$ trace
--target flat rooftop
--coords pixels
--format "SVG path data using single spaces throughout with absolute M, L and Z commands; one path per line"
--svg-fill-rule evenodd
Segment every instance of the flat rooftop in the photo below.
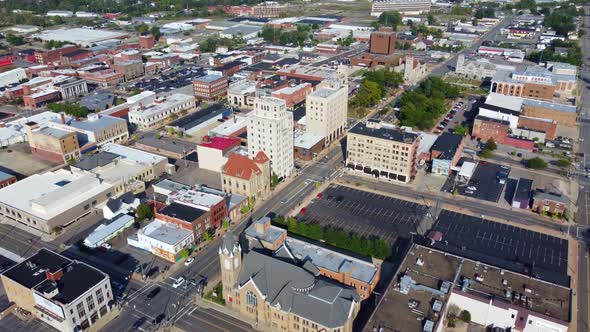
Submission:
M 374 313 L 372 320 L 366 326 L 365 331 L 369 331 L 375 325 L 387 326 L 389 329 L 401 331 L 421 331 L 427 319 L 439 324 L 437 311 L 434 304 L 437 300 L 442 305 L 447 301 L 450 294 L 449 289 L 452 285 L 456 291 L 462 289 L 465 280 L 466 287 L 462 291 L 488 302 L 490 298 L 502 301 L 513 306 L 519 310 L 529 310 L 542 317 L 548 317 L 568 322 L 570 311 L 571 289 L 517 273 L 511 272 L 499 267 L 487 264 L 458 255 L 450 254 L 417 244 L 413 244 L 403 262 L 384 299 Z M 525 293 L 525 288 L 529 290 L 526 294 L 531 301 L 529 307 L 511 296 L 507 299 L 506 294 Z M 407 306 L 411 300 L 417 301 L 416 308 L 412 309 Z
M 175 93 L 166 97 L 165 100 L 161 100 L 150 104 L 140 109 L 135 109 L 129 112 L 134 113 L 143 117 L 148 117 L 153 116 L 169 111 L 170 109 L 178 107 L 187 103 L 190 103 L 194 105 L 195 98 L 192 96 L 179 93 Z M 190 107 L 182 107 L 187 109 Z
M 223 201 L 225 197 L 218 195 L 201 191 L 194 190 L 190 189 L 181 189 L 177 191 L 170 194 L 168 198 L 170 202 L 178 201 L 207 211 L 212 207 L 219 203 Z
M 349 133 L 372 137 L 382 139 L 389 140 L 402 143 L 411 144 L 419 137 L 416 133 L 409 132 L 398 128 L 390 128 L 385 126 L 377 127 L 371 127 L 366 125 L 368 124 L 360 122 L 350 129 Z
M 192 235 L 192 231 L 185 229 L 170 223 L 163 222 L 159 220 L 155 220 L 143 228 L 144 234 L 149 237 L 158 241 L 171 245 L 175 245 Z
M 182 189 L 190 189 L 191 187 L 182 183 L 177 182 L 167 179 L 165 179 L 161 181 L 152 186 L 157 187 L 171 191 L 176 191 Z
M 71 260 L 59 254 L 43 248 L 33 255 L 24 261 L 14 266 L 3 273 L 4 276 L 30 289 L 34 288 L 38 291 L 46 290 L 50 287 L 56 287 L 59 293 L 50 300 L 55 301 L 65 304 L 71 303 L 97 284 L 108 277 L 105 273 L 81 262 Z M 64 273 L 63 276 L 55 283 L 48 280 L 45 271 L 55 272 L 61 269 Z
M 189 154 L 196 149 L 196 145 L 193 143 L 172 138 L 166 137 L 162 137 L 158 138 L 152 135 L 149 135 L 144 137 L 137 141 L 137 144 L 144 145 L 159 149 L 159 150 L 168 151 L 179 154 Z
M 65 170 L 61 169 L 56 171 L 33 175 L 4 188 L 0 189 L 0 202 L 14 208 L 37 217 L 44 220 L 48 220 L 66 212 L 71 208 L 85 201 L 89 198 L 111 189 L 111 184 L 99 180 L 96 176 L 85 174 L 78 174 Z
M 213 118 L 221 115 L 227 112 L 230 112 L 231 110 L 220 104 L 216 104 L 178 119 L 172 122 L 167 125 L 169 127 L 182 128 L 180 129 L 188 130 L 197 126 Z
M 133 148 L 113 143 L 109 143 L 102 146 L 101 151 L 106 152 L 120 156 L 125 160 L 129 160 L 139 164 L 146 165 L 153 165 L 163 161 L 167 161 L 166 157 L 161 156 Z
M 363 261 L 359 259 L 302 241 L 294 238 L 288 237 L 286 240 L 287 249 L 300 261 L 309 261 L 317 267 L 326 269 L 336 273 L 352 271 L 351 277 L 357 280 L 369 283 L 374 279 L 378 272 L 378 268 L 370 262 Z
M 119 155 L 112 153 L 104 151 L 99 152 L 91 155 L 84 155 L 78 162 L 73 165 L 75 167 L 83 170 L 90 171 L 94 169 L 99 167 L 103 167 L 110 164 L 116 159 L 120 157 Z
M 509 225 L 495 222 L 481 218 L 443 210 L 432 230 L 442 232 L 442 241 L 436 242 L 432 245 L 433 248 L 475 260 L 560 285 L 570 287 L 570 278 L 567 273 L 568 269 L 568 247 L 567 240 Z
M 103 30 L 78 28 L 71 28 L 67 29 L 46 30 L 33 35 L 33 37 L 39 38 L 44 41 L 49 41 L 51 40 L 68 42 L 74 44 L 78 44 L 86 46 L 89 46 L 94 43 L 111 39 L 117 39 L 126 37 L 127 33 Z
M 224 76 L 214 74 L 210 74 L 208 75 L 202 76 L 194 79 L 195 82 L 201 82 L 210 83 L 218 80 L 224 78 Z
M 208 212 L 185 204 L 174 202 L 167 206 L 162 209 L 158 210 L 158 213 L 164 215 L 171 217 L 188 222 L 192 222 L 192 221 L 197 219 L 201 216 Z

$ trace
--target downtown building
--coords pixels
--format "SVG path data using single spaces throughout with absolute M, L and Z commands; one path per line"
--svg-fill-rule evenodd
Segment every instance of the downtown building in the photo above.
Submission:
M 306 100 L 306 132 L 326 138 L 324 143 L 328 144 L 344 134 L 347 120 L 348 96 L 348 86 L 337 80 L 325 80 L 319 84 L 315 92 L 308 96 Z
M 256 99 L 254 111 L 250 113 L 248 124 L 248 154 L 250 158 L 254 159 L 261 150 L 270 159 L 271 171 L 279 177 L 287 178 L 292 172 L 294 167 L 294 156 L 293 113 L 286 110 L 286 104 L 284 100 L 272 97 L 261 97 Z
M 368 120 L 364 122 L 360 122 L 349 130 L 347 138 L 346 165 L 347 169 L 352 172 L 359 172 L 380 179 L 408 183 L 413 179 L 417 171 L 416 157 L 420 139 L 418 134 L 377 120 Z
M 320 270 L 312 264 L 308 262 L 301 266 L 287 256 L 287 249 L 281 257 L 270 256 L 255 250 L 243 251 L 233 234 L 229 233 L 224 236 L 219 252 L 224 299 L 228 308 L 238 314 L 256 322 L 259 331 L 303 331 L 352 332 L 354 320 L 360 309 L 361 296 L 353 288 L 320 275 Z
M 406 15 L 416 15 L 430 10 L 432 3 L 430 0 L 375 0 L 372 5 L 371 16 L 378 17 L 384 12 L 393 11 L 397 11 L 401 14 Z
M 105 273 L 87 264 L 67 258 L 57 253 L 43 248 L 29 258 L 5 271 L 0 277 L 8 300 L 19 308 L 30 313 L 35 318 L 45 323 L 59 331 L 67 332 L 80 331 L 97 331 L 115 317 L 111 312 L 112 308 L 110 304 L 114 299 L 109 276 Z

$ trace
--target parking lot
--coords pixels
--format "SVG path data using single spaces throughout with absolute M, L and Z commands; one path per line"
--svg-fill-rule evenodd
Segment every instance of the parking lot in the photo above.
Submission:
M 133 84 L 129 87 L 131 90 L 139 88 L 145 91 L 153 91 L 157 93 L 166 92 L 192 84 L 192 80 L 197 77 L 202 76 L 205 74 L 201 67 L 192 66 L 179 69 L 179 70 L 163 74 L 157 77 L 142 80 Z
M 321 194 L 319 198 L 303 209 L 304 213 L 299 215 L 301 219 L 310 222 L 316 222 L 322 225 L 335 227 L 366 237 L 376 236 L 381 238 L 393 245 L 399 237 L 409 239 L 412 233 L 422 233 L 428 228 L 427 224 L 429 220 L 428 213 L 428 207 L 412 202 L 338 185 L 332 185 Z
M 470 98 L 471 99 L 462 99 L 458 100 L 444 117 L 437 125 L 434 129 L 434 134 L 439 134 L 445 131 L 452 132 L 454 131 L 455 126 L 465 124 L 468 114 L 471 110 L 474 100 Z
M 540 279 L 566 286 L 569 286 L 569 278 L 567 274 L 568 254 L 568 247 L 567 240 L 509 225 L 486 220 L 485 217 L 475 217 L 454 212 L 443 210 L 440 214 L 433 230 L 443 233 L 442 241 L 434 243 L 433 247 L 442 250 L 527 275 L 531 275 Z
M 511 171 L 510 167 L 500 165 L 483 161 L 480 161 L 476 167 L 472 176 L 467 184 L 456 184 L 453 177 L 449 177 L 442 189 L 442 191 L 452 193 L 456 187 L 458 194 L 469 197 L 492 202 L 498 202 L 504 189 L 505 185 L 498 180 L 498 174 L 501 172 L 506 173 L 506 178 Z

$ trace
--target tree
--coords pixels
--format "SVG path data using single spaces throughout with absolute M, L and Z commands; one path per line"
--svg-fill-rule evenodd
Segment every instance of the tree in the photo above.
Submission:
M 18 36 L 11 33 L 8 33 L 6 36 L 6 40 L 10 45 L 15 46 L 21 45 L 25 44 L 25 41 L 23 37 L 22 36 Z
M 460 135 L 464 136 L 464 135 L 468 134 L 468 132 L 466 128 L 461 125 L 457 125 L 454 129 L 454 134 Z
M 223 230 L 227 230 L 228 229 L 230 224 L 230 220 L 227 218 L 223 220 L 222 224 L 222 228 Z
M 274 172 L 273 171 L 271 178 L 271 186 L 274 187 L 278 185 L 280 181 L 280 179 L 278 175 Z
M 150 28 L 150 32 L 153 36 L 156 41 L 159 40 L 159 39 L 161 35 L 160 28 L 156 26 L 154 26 Z
M 565 159 L 560 159 L 555 162 L 556 166 L 564 168 L 571 166 L 571 162 L 569 160 Z
M 152 207 L 145 203 L 142 203 L 137 207 L 136 212 L 136 216 L 138 221 L 151 220 L 154 216 L 154 212 Z
M 135 31 L 140 35 L 144 35 L 148 34 L 149 30 L 150 29 L 148 25 L 144 23 L 141 23 L 135 27 Z
M 436 20 L 434 16 L 430 11 L 427 16 L 428 25 L 434 25 L 436 24 Z
M 484 149 L 487 149 L 493 151 L 497 149 L 497 145 L 492 137 L 486 143 L 484 147 Z
M 214 232 L 212 228 L 210 228 L 206 230 L 203 235 L 203 239 L 205 242 L 209 241 L 213 239 Z
M 171 127 L 168 127 L 168 134 L 172 136 L 173 135 L 175 134 L 175 129 Z
M 485 158 L 491 158 L 493 155 L 493 151 L 489 149 L 483 149 L 480 153 L 480 157 Z
M 387 11 L 382 13 L 379 17 L 378 22 L 384 26 L 393 28 L 393 30 L 396 30 L 398 25 L 402 24 L 402 18 L 399 12 L 397 11 Z
M 87 108 L 78 104 L 58 103 L 48 103 L 47 108 L 51 111 L 56 113 L 60 113 L 62 112 L 71 116 L 77 117 L 82 118 L 80 117 L 85 117 L 88 115 L 89 111 Z
M 459 319 L 462 321 L 466 323 L 470 323 L 471 321 L 471 316 L 470 312 L 466 310 L 463 310 L 460 312 Z
M 526 164 L 528 168 L 535 169 L 543 169 L 547 167 L 547 162 L 542 159 L 538 157 L 533 157 L 535 158 L 528 159 Z

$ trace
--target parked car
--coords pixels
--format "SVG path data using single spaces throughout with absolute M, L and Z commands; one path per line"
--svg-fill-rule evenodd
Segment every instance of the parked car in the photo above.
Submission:
M 173 283 L 172 287 L 175 288 L 177 288 L 182 285 L 185 281 L 186 280 L 182 277 L 180 277 Z
M 472 191 L 476 191 L 478 189 L 474 186 L 468 186 L 467 189 Z
M 465 193 L 468 194 L 474 194 L 474 191 L 468 190 L 466 190 Z
M 195 260 L 194 257 L 192 257 L 188 258 L 186 261 L 185 259 L 184 265 L 187 266 L 191 265 L 194 261 Z
M 101 245 L 101 249 L 102 248 L 106 251 L 110 251 L 112 249 L 112 245 L 108 243 L 104 243 Z

